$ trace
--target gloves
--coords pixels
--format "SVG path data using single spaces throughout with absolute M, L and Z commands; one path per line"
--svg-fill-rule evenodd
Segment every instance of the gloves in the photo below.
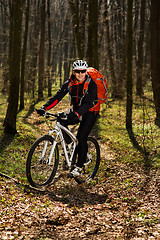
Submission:
M 37 113 L 41 116 L 43 116 L 45 113 L 45 107 L 43 106 L 39 109 L 37 109 Z
M 66 120 L 67 118 L 67 114 L 65 112 L 61 112 L 60 114 L 59 112 L 59 115 L 61 119 Z
M 79 117 L 78 113 L 74 112 L 70 112 L 67 116 L 67 120 L 69 125 L 77 124 L 79 121 Z

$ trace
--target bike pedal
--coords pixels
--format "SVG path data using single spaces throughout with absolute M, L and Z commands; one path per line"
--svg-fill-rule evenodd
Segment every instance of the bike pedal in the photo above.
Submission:
M 72 178 L 74 178 L 73 174 L 70 172 L 68 174 L 67 172 L 67 177 Z

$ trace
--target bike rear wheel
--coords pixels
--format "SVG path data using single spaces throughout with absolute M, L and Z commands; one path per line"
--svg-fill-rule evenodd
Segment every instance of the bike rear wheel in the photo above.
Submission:
M 52 155 L 51 162 L 49 165 L 49 158 L 54 141 L 53 137 L 49 135 L 45 135 L 36 140 L 35 142 L 32 146 L 29 152 L 26 165 L 26 172 L 27 178 L 31 186 L 38 187 L 44 186 L 50 183 L 55 175 L 58 167 L 59 159 L 59 152 L 57 144 Z
M 76 177 L 75 180 L 80 184 L 84 182 L 94 178 L 98 170 L 100 163 L 100 150 L 99 145 L 97 141 L 97 140 L 92 137 L 88 137 L 87 142 L 88 149 L 87 156 L 86 160 L 82 169 L 82 177 Z M 79 156 L 76 156 L 76 161 L 78 157 Z

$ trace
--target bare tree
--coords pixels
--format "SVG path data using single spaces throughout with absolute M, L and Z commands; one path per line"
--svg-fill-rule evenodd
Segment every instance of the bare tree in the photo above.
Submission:
M 84 58 L 84 39 L 81 35 L 81 31 L 80 28 L 84 29 L 84 25 L 81 25 L 79 13 L 80 11 L 80 1 L 76 0 L 67 0 L 69 1 L 70 11 L 71 9 L 71 14 L 73 25 L 76 41 L 76 43 L 78 55 L 79 58 L 82 59 Z M 83 4 L 84 0 L 82 2 Z
M 109 21 L 108 6 L 109 8 L 107 1 L 105 4 L 104 18 L 105 18 L 106 34 L 107 50 L 107 56 L 109 60 L 109 66 L 112 82 L 112 95 L 113 99 L 117 94 L 118 92 L 117 85 L 117 81 L 115 73 L 115 66 L 114 62 L 113 53 L 111 46 L 111 42 L 109 26 Z
M 40 42 L 39 55 L 39 68 L 38 85 L 38 99 L 41 100 L 43 99 L 43 85 L 44 81 L 43 83 L 44 77 L 44 53 L 45 37 L 45 10 L 46 0 L 41 0 L 41 30 Z
M 22 0 L 15 0 L 14 2 L 13 0 L 12 10 L 14 14 L 13 15 L 13 23 L 11 26 L 14 28 L 10 30 L 12 34 L 10 35 L 12 44 L 12 49 L 11 54 L 12 52 L 10 63 L 10 84 L 9 101 L 6 115 L 4 123 L 5 129 L 4 128 L 5 133 L 14 134 L 17 132 L 16 127 L 16 122 L 18 105 L 19 93 L 20 74 L 20 70 L 21 50 L 21 43 L 22 23 Z
M 87 55 L 87 59 L 90 66 L 94 66 L 95 68 L 99 69 L 99 65 L 98 48 L 98 19 L 99 13 L 98 4 L 98 0 L 93 0 L 95 1 L 89 0 L 88 15 L 88 42 Z
M 47 7 L 48 23 L 48 61 L 47 66 L 48 64 L 47 68 L 48 86 L 48 97 L 52 96 L 51 95 L 51 89 L 52 85 L 51 80 L 51 73 L 50 75 L 51 67 L 51 55 L 52 47 L 51 32 L 51 21 L 50 17 L 51 19 L 50 8 L 50 0 L 47 0 Z
M 23 47 L 22 52 L 21 69 L 21 80 L 20 97 L 20 107 L 18 108 L 23 109 L 24 107 L 24 100 L 25 84 L 25 71 L 26 59 L 27 45 L 28 31 L 29 17 L 30 1 L 31 0 L 27 0 L 26 12 L 25 17 L 25 29 L 24 34 Z
M 151 70 L 152 84 L 154 100 L 156 112 L 156 122 L 160 127 L 160 37 L 159 33 L 160 29 L 160 1 L 152 0 L 151 3 Z
M 132 130 L 132 107 L 133 103 L 132 94 L 132 58 L 133 58 L 132 53 L 133 44 L 132 27 L 132 16 L 133 0 L 128 0 L 127 5 L 128 9 L 127 10 L 127 97 L 126 114 L 126 128 Z
M 144 33 L 145 17 L 145 12 L 146 0 L 141 0 L 141 5 L 140 22 L 140 30 L 138 44 L 138 53 L 137 70 L 137 78 L 136 87 L 137 95 L 142 96 L 143 94 L 143 89 L 142 78 L 143 68 L 144 52 L 143 44 L 144 38 Z
M 0 5 L 1 10 L 0 19 L 1 24 L 0 37 L 0 50 L 1 54 L 0 61 L 2 67 L 3 75 L 2 73 L 3 81 L 3 86 L 1 92 L 4 94 L 8 92 L 8 81 L 9 77 L 8 60 L 8 39 L 7 35 L 8 29 L 8 20 L 9 12 L 8 3 L 5 1 L 1 2 L 1 7 Z
M 40 7 L 40 0 L 36 0 L 35 2 L 34 0 L 34 5 L 31 4 L 30 7 L 30 21 L 31 23 L 28 34 L 28 54 L 27 63 L 29 71 L 25 74 L 27 74 L 26 79 L 26 89 L 28 93 L 32 93 L 32 98 L 34 99 L 37 86 L 36 82 L 37 78 L 37 68 L 38 62 L 39 44 L 40 20 L 39 22 L 40 15 L 39 11 Z

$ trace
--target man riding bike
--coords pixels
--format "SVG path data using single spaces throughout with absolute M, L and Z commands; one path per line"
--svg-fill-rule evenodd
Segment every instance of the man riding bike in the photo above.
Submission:
M 65 82 L 55 95 L 46 102 L 41 108 L 37 110 L 38 114 L 42 115 L 48 110 L 52 108 L 59 103 L 66 94 L 69 93 L 71 97 L 71 103 L 73 107 L 67 115 L 66 125 L 72 125 L 76 124 L 80 122 L 77 135 L 78 143 L 77 149 L 78 153 L 78 159 L 77 163 L 74 167 L 69 174 L 70 177 L 77 177 L 81 174 L 83 165 L 85 163 L 87 152 L 87 138 L 93 127 L 99 114 L 100 105 L 94 109 L 97 102 L 97 86 L 95 82 L 91 78 L 87 72 L 88 65 L 86 61 L 80 60 L 73 61 L 72 71 L 73 70 L 72 74 L 69 79 Z M 88 93 L 84 94 L 84 86 L 86 82 L 89 82 L 87 92 Z

